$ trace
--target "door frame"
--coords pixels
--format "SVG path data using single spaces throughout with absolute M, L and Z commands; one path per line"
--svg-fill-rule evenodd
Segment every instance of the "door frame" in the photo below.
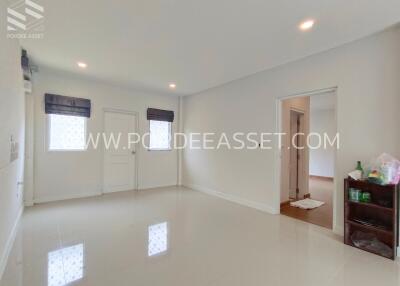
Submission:
M 105 113 L 111 113 L 126 114 L 135 116 L 135 132 L 140 134 L 139 129 L 139 112 L 128 110 L 112 108 L 103 108 L 102 117 L 103 115 L 102 122 L 102 131 L 104 135 L 105 129 Z M 140 144 L 136 144 L 135 153 L 135 167 L 134 174 L 135 182 L 134 191 L 138 191 L 138 168 L 139 170 L 138 161 L 140 147 Z M 103 142 L 102 143 L 102 161 L 101 170 L 102 184 L 101 191 L 102 195 L 107 194 L 109 193 L 104 191 L 104 181 L 105 175 L 104 171 L 105 155 L 105 150 Z
M 303 116 L 303 122 L 304 124 L 304 120 L 306 111 L 299 108 L 291 107 L 290 108 L 290 125 L 291 123 L 291 118 L 292 112 L 294 112 L 302 116 Z M 300 185 L 302 185 L 302 189 L 304 187 L 304 182 L 301 182 L 300 183 L 299 175 L 300 173 L 297 173 L 297 187 L 298 189 Z M 297 158 L 297 172 L 299 172 L 300 167 L 299 166 L 299 158 Z M 290 160 L 289 163 L 289 180 L 291 179 L 290 168 Z M 298 195 L 300 194 L 298 193 L 296 193 L 296 200 L 300 199 L 299 198 Z M 291 199 L 290 196 L 290 182 L 289 185 L 289 200 Z M 303 125 L 302 128 L 303 130 L 299 130 L 299 132 L 304 132 L 304 127 Z M 303 153 L 303 160 L 304 162 L 304 157 L 305 155 Z M 292 134 L 290 134 L 290 135 L 292 139 Z M 300 150 L 303 152 L 304 150 L 305 149 Z M 292 157 L 289 157 L 289 161 L 290 159 Z M 299 138 L 298 136 L 297 138 Z M 305 141 L 304 143 L 306 143 Z
M 338 132 L 338 86 L 334 86 L 332 87 L 319 89 L 297 93 L 276 98 L 276 133 L 282 133 L 282 113 L 283 101 L 289 99 L 300 97 L 324 94 L 325 93 L 335 92 L 336 96 L 335 101 L 335 124 L 336 132 Z M 277 146 L 277 148 L 274 148 L 275 168 L 275 175 L 274 173 L 275 181 L 275 196 L 274 205 L 275 213 L 280 214 L 280 210 L 281 180 L 282 154 L 281 149 L 280 151 L 281 146 Z M 343 230 L 338 226 L 337 218 L 338 194 L 338 183 L 340 183 L 338 180 L 338 153 L 336 148 L 334 148 L 334 186 L 332 202 L 333 212 L 333 217 L 332 232 L 342 235 Z

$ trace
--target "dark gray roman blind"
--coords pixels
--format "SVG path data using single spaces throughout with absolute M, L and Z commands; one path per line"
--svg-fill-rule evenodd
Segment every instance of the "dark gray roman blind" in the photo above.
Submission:
M 71 97 L 52 94 L 45 94 L 45 114 L 49 114 L 72 115 L 73 116 L 87 117 L 90 118 L 91 112 L 91 101 L 87 99 L 77 98 Z
M 152 108 L 148 108 L 147 111 L 147 119 L 150 120 L 162 121 L 173 122 L 174 120 L 174 112 L 172 111 L 158 109 Z

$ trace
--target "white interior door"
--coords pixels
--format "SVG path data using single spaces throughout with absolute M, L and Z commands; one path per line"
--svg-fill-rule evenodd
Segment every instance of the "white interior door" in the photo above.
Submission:
M 136 133 L 136 115 L 132 114 L 105 111 L 104 115 L 104 127 L 105 141 L 112 144 L 104 144 L 104 183 L 103 181 L 104 187 L 103 191 L 106 193 L 131 190 L 136 189 L 136 146 L 134 145 L 129 146 L 129 133 Z M 114 141 L 106 141 L 111 139 L 109 137 L 113 135 Z

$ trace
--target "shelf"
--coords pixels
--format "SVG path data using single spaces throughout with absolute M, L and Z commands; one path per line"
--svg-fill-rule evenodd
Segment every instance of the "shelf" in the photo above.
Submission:
M 393 236 L 393 231 L 376 227 L 372 226 L 365 225 L 351 220 L 346 220 L 346 222 L 357 227 L 372 231 L 374 231 L 387 235 Z
M 399 244 L 398 235 L 399 224 L 398 217 L 398 207 L 400 203 L 399 190 L 399 185 L 380 185 L 371 183 L 367 181 L 358 181 L 351 179 L 344 179 L 344 223 L 345 227 L 344 242 L 349 245 L 388 258 L 381 254 L 362 247 L 358 247 L 353 244 L 351 240 L 351 234 L 357 231 L 374 234 L 376 238 L 391 248 L 392 252 L 391 259 L 394 259 L 397 255 L 397 248 Z M 358 189 L 362 191 L 367 191 L 371 194 L 372 202 L 370 203 L 357 202 L 349 200 L 350 188 Z M 363 219 L 378 223 L 382 222 L 383 226 L 389 226 L 386 229 L 372 225 L 367 225 L 355 220 Z M 377 204 L 380 201 L 386 201 L 391 203 L 393 207 L 387 207 Z
M 358 202 L 349 200 L 348 199 L 347 203 L 355 205 L 359 205 L 361 206 L 368 207 L 372 208 L 389 212 L 393 212 L 394 211 L 393 208 L 386 207 L 371 203 Z
M 389 256 L 384 256 L 378 252 L 364 247 L 354 245 L 354 243 L 352 242 L 350 242 L 350 245 L 361 250 L 374 254 L 382 256 L 386 258 L 392 259 L 394 258 L 393 255 L 392 255 L 388 257 Z
M 397 186 L 391 185 L 384 185 L 374 184 L 364 180 L 360 180 L 360 181 L 350 179 L 349 178 L 348 183 L 349 188 L 353 188 L 363 190 L 372 190 L 383 191 L 383 192 L 387 191 L 392 192 L 395 188 Z

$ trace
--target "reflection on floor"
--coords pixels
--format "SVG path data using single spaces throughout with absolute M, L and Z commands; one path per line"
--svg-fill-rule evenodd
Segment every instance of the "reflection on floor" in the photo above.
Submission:
M 333 207 L 332 203 L 333 189 L 333 181 L 324 179 L 320 179 L 314 177 L 309 179 L 309 186 L 311 198 L 320 201 L 325 202 L 325 205 L 312 210 L 306 210 L 290 206 L 289 202 L 281 206 L 281 214 L 288 216 L 327 228 L 332 229 L 333 215 Z
M 344 245 L 341 238 L 326 229 L 284 216 L 272 215 L 225 201 L 221 199 L 183 188 L 172 187 L 163 189 L 112 194 L 100 197 L 40 205 L 26 210 L 23 220 L 2 281 L 0 286 L 36 286 L 57 285 L 92 286 L 129 286 L 133 285 L 154 286 L 252 286 L 279 285 L 316 286 L 357 285 L 370 286 L 375 285 L 396 286 L 400 285 L 400 264 Z
M 83 278 L 84 256 L 84 247 L 83 243 L 76 245 L 62 248 L 48 253 L 48 286 L 59 286 L 66 285 L 73 282 L 77 281 Z
M 149 256 L 159 255 L 167 251 L 168 247 L 167 242 L 168 244 L 168 223 L 166 222 L 162 222 L 164 223 L 149 226 L 148 229 L 148 256 L 151 257 Z

